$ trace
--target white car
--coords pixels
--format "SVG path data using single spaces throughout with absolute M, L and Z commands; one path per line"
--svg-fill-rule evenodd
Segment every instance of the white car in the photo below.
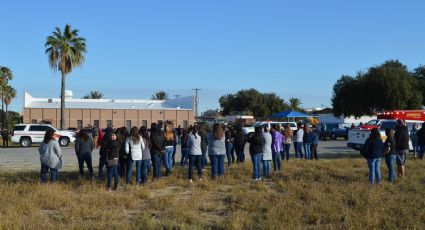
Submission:
M 267 121 L 263 122 L 257 122 L 253 125 L 249 127 L 244 127 L 243 130 L 246 135 L 252 135 L 255 131 L 255 127 L 261 126 L 262 127 L 267 126 L 270 128 L 274 125 L 281 125 L 279 126 L 283 129 L 287 124 L 289 124 L 291 129 L 294 130 L 298 129 L 297 128 L 297 124 L 294 122 L 284 122 L 270 121 Z
M 13 143 L 19 143 L 21 147 L 30 147 L 34 143 L 40 143 L 43 141 L 45 133 L 48 129 L 53 129 L 55 132 L 55 138 L 61 146 L 67 146 L 71 143 L 75 142 L 75 133 L 67 131 L 62 131 L 58 130 L 50 125 L 46 124 L 16 124 L 14 128 L 11 139 Z

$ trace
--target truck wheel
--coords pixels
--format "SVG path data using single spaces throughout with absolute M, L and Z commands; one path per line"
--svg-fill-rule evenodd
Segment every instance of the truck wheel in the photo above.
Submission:
M 20 142 L 20 146 L 23 147 L 30 147 L 32 143 L 31 139 L 29 138 L 21 138 Z
M 65 137 L 63 137 L 59 139 L 59 142 L 60 146 L 68 146 L 70 141 L 69 138 Z

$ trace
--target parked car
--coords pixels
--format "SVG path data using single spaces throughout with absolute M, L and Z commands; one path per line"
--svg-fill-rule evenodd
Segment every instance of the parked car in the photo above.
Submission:
M 345 138 L 343 139 L 348 140 L 348 132 L 350 128 L 346 127 L 342 127 L 344 128 L 333 129 L 330 134 L 330 138 L 334 140 L 336 140 L 338 138 Z
M 40 143 L 43 141 L 45 133 L 49 128 L 55 130 L 55 138 L 61 146 L 67 146 L 71 143 L 75 142 L 75 133 L 68 131 L 61 131 L 55 128 L 48 124 L 16 124 L 14 128 L 11 139 L 13 143 L 19 143 L 21 147 L 30 147 L 34 143 Z

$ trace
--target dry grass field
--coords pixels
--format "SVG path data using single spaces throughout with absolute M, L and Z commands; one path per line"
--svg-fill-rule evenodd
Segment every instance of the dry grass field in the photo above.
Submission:
M 282 174 L 273 175 L 271 179 L 254 183 L 251 178 L 251 162 L 226 168 L 226 178 L 213 181 L 208 178 L 209 172 L 205 172 L 206 176 L 202 182 L 195 180 L 191 186 L 186 179 L 187 169 L 174 168 L 172 176 L 141 186 L 120 186 L 119 191 L 106 191 L 103 182 L 93 181 L 79 181 L 77 172 L 60 172 L 60 181 L 56 184 L 39 184 L 37 171 L 15 172 L 0 172 L 0 229 L 201 229 L 382 229 L 425 229 L 425 162 L 409 158 L 407 165 L 407 177 L 392 184 L 384 182 L 380 185 L 372 186 L 367 183 L 367 167 L 364 159 L 352 156 L 346 156 L 334 159 L 323 159 L 312 163 L 294 159 L 285 165 Z M 387 171 L 384 165 L 381 170 L 386 179 Z

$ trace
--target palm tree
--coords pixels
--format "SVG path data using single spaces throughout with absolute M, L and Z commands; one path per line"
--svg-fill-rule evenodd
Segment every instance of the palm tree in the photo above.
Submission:
M 8 85 L 5 87 L 4 94 L 4 103 L 6 106 L 6 122 L 5 127 L 8 128 L 8 107 L 12 101 L 16 96 L 16 91 L 12 86 Z
M 103 98 L 103 94 L 99 91 L 95 90 L 96 91 L 92 91 L 88 94 L 83 97 L 83 99 L 99 99 Z
M 152 100 L 168 100 L 168 96 L 169 97 L 167 93 L 164 91 L 159 91 L 157 92 L 153 95 L 151 97 Z
M 60 129 L 63 129 L 65 125 L 64 109 L 65 107 L 65 77 L 75 68 L 81 66 L 85 59 L 84 55 L 86 52 L 86 46 L 85 39 L 79 36 L 79 30 L 72 30 L 70 25 L 66 24 L 64 29 L 63 34 L 60 28 L 56 27 L 53 35 L 47 36 L 45 45 L 46 49 L 45 52 L 48 56 L 48 59 L 50 68 L 55 72 L 59 70 L 61 73 L 61 118 Z
M 292 110 L 296 110 L 294 111 L 300 110 L 300 105 L 302 104 L 300 99 L 298 98 L 291 98 L 289 99 L 290 109 Z
M 13 74 L 11 70 L 7 67 L 0 67 L 0 88 L 1 94 L 2 112 L 2 128 L 6 127 L 5 126 L 5 122 L 4 115 L 5 117 L 4 108 L 4 102 L 5 90 L 8 85 L 8 81 L 13 79 Z

